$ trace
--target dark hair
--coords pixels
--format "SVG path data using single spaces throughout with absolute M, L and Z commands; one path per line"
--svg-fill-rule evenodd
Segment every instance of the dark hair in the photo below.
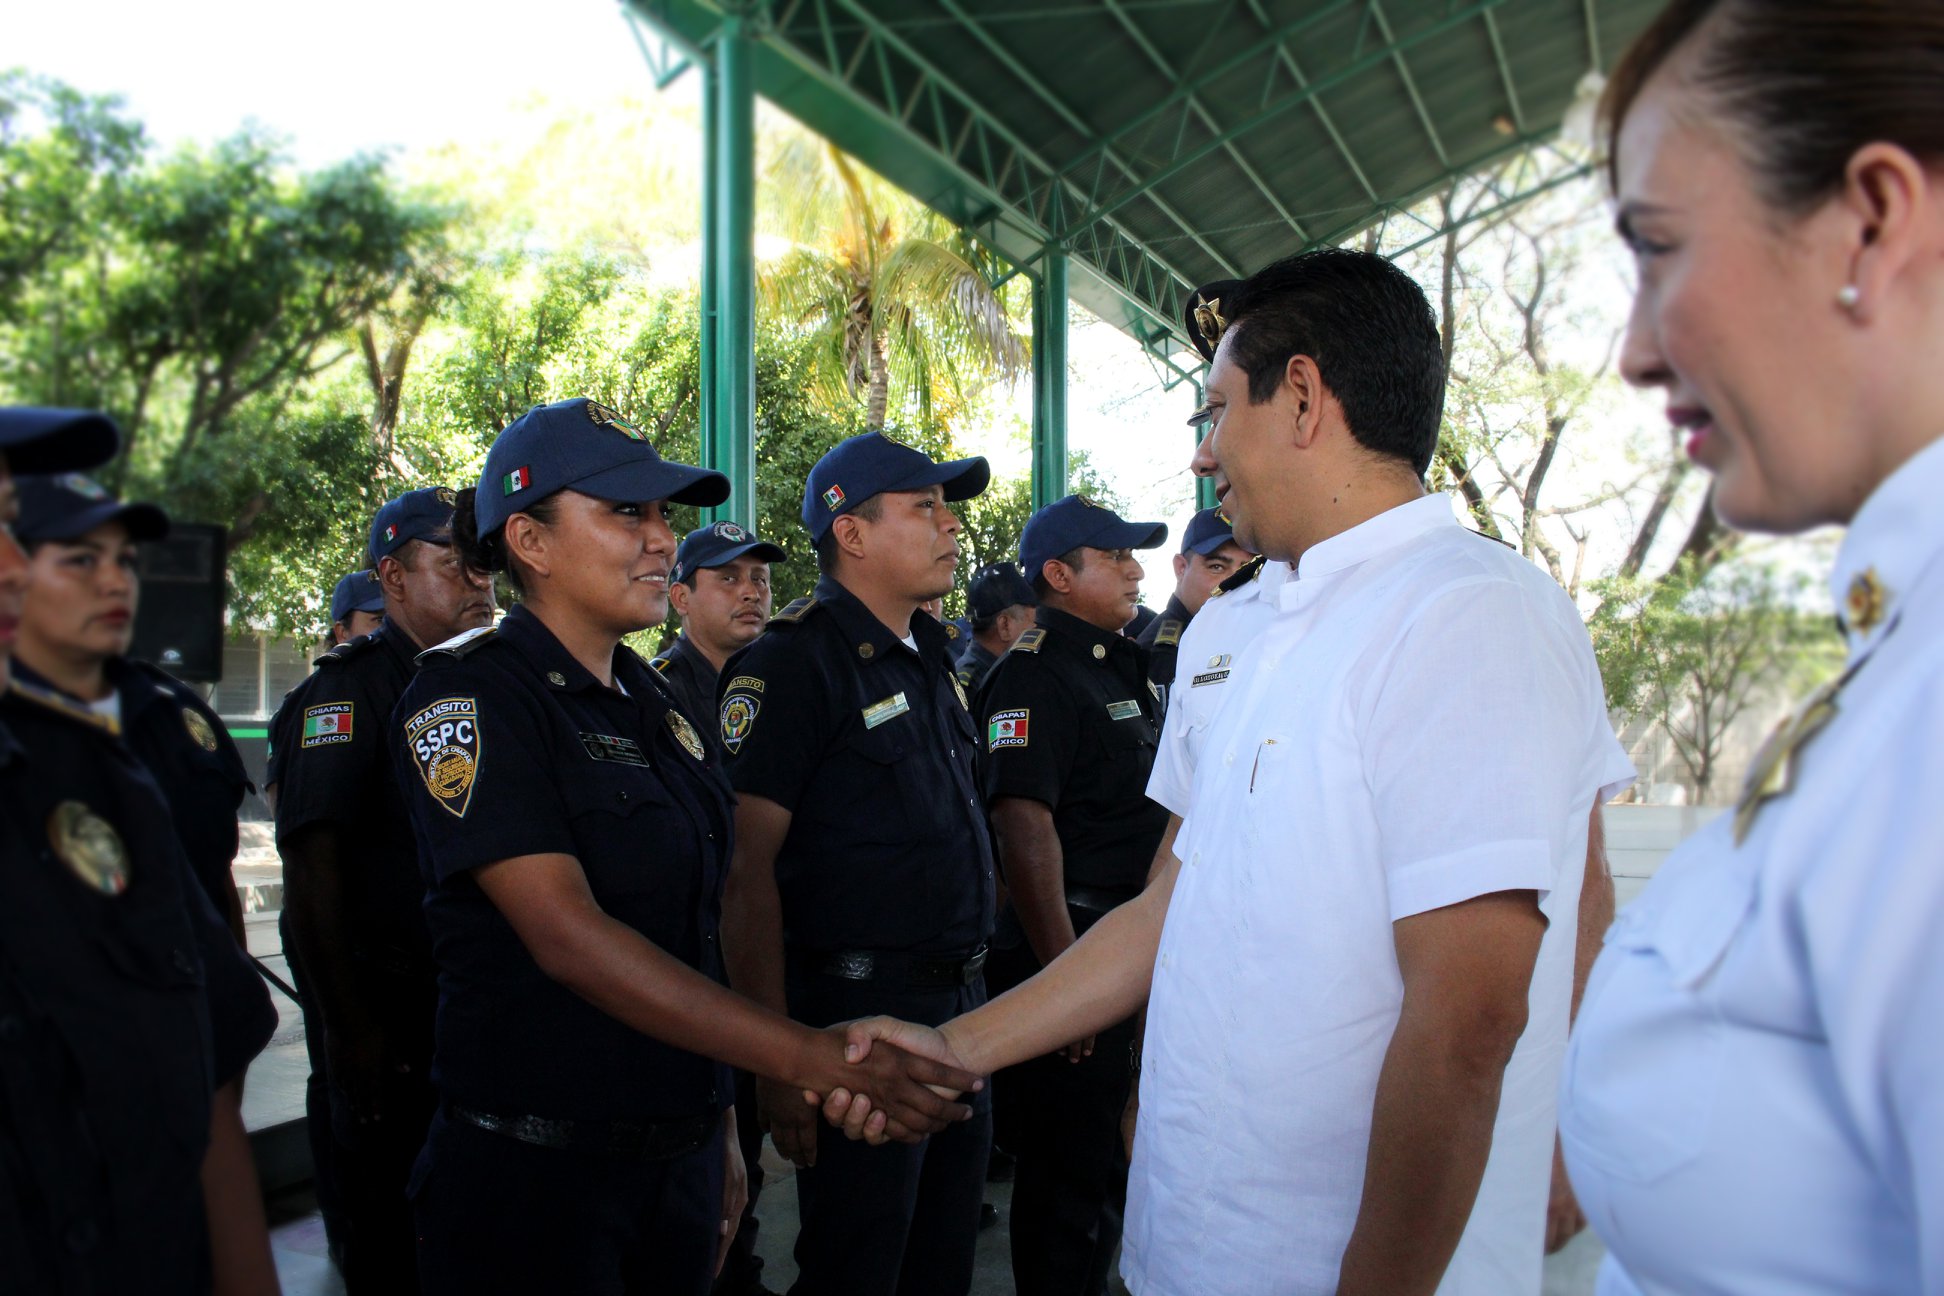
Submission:
M 504 573 L 508 584 L 516 595 L 525 597 L 526 586 L 517 564 L 511 558 L 504 545 L 504 525 L 484 535 L 477 530 L 476 488 L 464 488 L 457 492 L 451 530 L 453 546 L 460 560 L 468 569 L 489 574 Z M 558 491 L 517 509 L 545 525 L 554 522 L 558 505 Z
M 841 552 L 834 534 L 834 523 L 814 545 L 819 571 L 826 575 L 835 575 L 837 563 Z M 883 512 L 883 498 L 881 494 L 868 497 L 847 511 L 865 520 L 875 522 L 881 520 Z
M 1446 376 L 1439 329 L 1422 288 L 1388 259 L 1361 251 L 1325 247 L 1285 258 L 1250 276 L 1233 295 L 1224 342 L 1233 363 L 1248 375 L 1250 402 L 1264 404 L 1281 387 L 1290 357 L 1301 354 L 1315 361 L 1323 382 L 1341 405 L 1354 440 L 1375 453 L 1406 460 L 1421 478 L 1428 469 L 1438 440 Z
M 1673 0 L 1622 56 L 1612 73 L 1600 107 L 1609 142 L 1609 180 L 1617 184 L 1617 139 L 1620 127 L 1653 75 L 1681 55 L 1680 78 L 1706 99 L 1712 116 L 1726 123 L 1764 198 L 1787 214 L 1802 215 L 1841 188 L 1849 161 L 1858 148 L 1877 140 L 1900 145 L 1928 166 L 1944 160 L 1944 6 L 1925 0 Z
M 1056 556 L 1056 560 L 1076 571 L 1084 567 L 1086 546 L 1080 546 Z M 1029 580 L 1037 598 L 1043 602 L 1054 592 L 1043 576 L 1044 562 L 1041 569 L 1033 574 Z

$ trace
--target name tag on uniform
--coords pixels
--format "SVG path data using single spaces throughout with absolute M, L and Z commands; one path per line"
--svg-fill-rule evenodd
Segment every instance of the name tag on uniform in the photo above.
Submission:
M 862 709 L 862 715 L 867 731 L 908 712 L 910 708 L 904 691 Z
M 594 760 L 638 766 L 648 766 L 649 762 L 638 743 L 620 736 L 581 732 L 579 738 L 588 755 Z
M 1111 718 L 1116 721 L 1135 718 L 1141 715 L 1141 708 L 1138 701 L 1130 699 L 1106 704 L 1106 708 Z
M 1204 685 L 1220 683 L 1229 677 L 1230 671 L 1225 669 L 1195 675 L 1191 682 L 1191 687 L 1199 687 Z

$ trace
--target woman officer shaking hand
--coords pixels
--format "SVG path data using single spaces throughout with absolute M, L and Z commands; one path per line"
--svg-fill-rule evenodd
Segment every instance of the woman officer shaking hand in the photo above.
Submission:
M 452 528 L 463 557 L 481 570 L 505 572 L 521 599 L 497 629 L 474 631 L 429 652 L 394 716 L 398 764 L 418 836 L 440 984 L 434 1077 L 442 1101 L 412 1182 L 426 1292 L 705 1293 L 741 1207 L 743 1170 L 734 1135 L 728 1063 L 821 1095 L 838 1086 L 868 1089 L 911 1131 L 932 1131 L 968 1112 L 924 1087 L 973 1088 L 974 1076 L 896 1053 L 848 1065 L 841 1033 L 810 1030 L 726 990 L 717 930 L 733 822 L 731 790 L 653 670 L 619 641 L 664 619 L 675 540 L 665 506 L 721 503 L 728 487 L 720 473 L 663 461 L 640 431 L 597 402 L 574 399 L 534 408 L 498 436 L 476 492 L 462 492 Z

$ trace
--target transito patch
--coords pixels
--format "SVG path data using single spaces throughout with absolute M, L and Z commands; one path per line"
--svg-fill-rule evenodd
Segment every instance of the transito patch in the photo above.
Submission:
M 988 750 L 997 750 L 1012 747 L 1023 748 L 1028 745 L 1028 729 L 1030 709 L 1013 709 L 993 713 L 988 722 Z
M 466 814 L 482 753 L 482 737 L 479 726 L 476 701 L 473 697 L 453 697 L 438 700 L 409 718 L 404 725 L 405 740 L 430 795 L 444 808 L 461 819 Z
M 353 735 L 354 704 L 349 702 L 335 702 L 307 708 L 303 714 L 300 749 L 351 743 Z
M 751 731 L 760 708 L 760 698 L 745 690 L 736 690 L 726 694 L 721 705 L 719 716 L 722 740 L 728 753 L 736 753 Z

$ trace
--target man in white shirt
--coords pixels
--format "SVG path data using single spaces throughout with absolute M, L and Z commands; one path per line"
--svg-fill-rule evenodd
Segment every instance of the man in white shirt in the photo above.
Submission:
M 1420 289 L 1385 259 L 1327 249 L 1272 265 L 1196 315 L 1220 343 L 1207 385 L 1209 430 L 1196 471 L 1219 478 L 1238 542 L 1293 569 L 1273 593 L 1274 617 L 1220 686 L 1228 695 L 1201 737 L 1183 823 L 1147 892 L 1103 921 L 1036 979 L 934 1034 L 880 1020 L 853 1028 L 854 1042 L 888 1037 L 982 1071 L 1049 1051 L 1131 1010 L 1153 986 L 1128 1208 L 1122 1270 L 1136 1295 L 1295 1293 L 1513 1295 L 1538 1292 L 1557 1069 L 1565 1040 L 1578 898 L 1591 808 L 1632 775 L 1608 725 L 1590 645 L 1570 600 L 1518 554 L 1461 528 L 1449 500 L 1425 495 L 1421 480 L 1437 439 L 1444 381 L 1437 329 Z M 834 1093 L 825 1110 L 859 1134 L 881 1121 Z

